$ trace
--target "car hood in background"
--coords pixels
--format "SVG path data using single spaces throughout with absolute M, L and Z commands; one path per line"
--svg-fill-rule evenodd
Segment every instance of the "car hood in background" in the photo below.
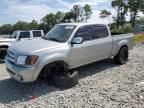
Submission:
M 9 38 L 0 38 L 0 42 L 10 42 L 15 41 L 15 39 Z

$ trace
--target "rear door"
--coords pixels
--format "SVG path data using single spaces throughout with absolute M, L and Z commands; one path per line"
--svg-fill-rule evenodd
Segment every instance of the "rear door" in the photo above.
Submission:
M 110 57 L 112 50 L 112 38 L 109 34 L 106 26 L 104 25 L 94 25 L 93 28 L 93 35 L 94 33 L 91 46 L 92 50 L 91 51 L 93 52 L 90 52 L 94 55 L 92 55 L 93 61 L 96 61 L 104 59 Z
M 40 31 L 32 31 L 33 37 L 33 38 L 37 38 L 42 37 L 42 32 Z

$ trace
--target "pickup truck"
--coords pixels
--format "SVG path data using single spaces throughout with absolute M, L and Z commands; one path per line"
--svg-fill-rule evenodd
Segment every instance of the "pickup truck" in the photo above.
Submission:
M 4 62 L 4 59 L 6 55 L 8 47 L 13 43 L 21 40 L 23 41 L 29 39 L 40 37 L 44 36 L 44 34 L 43 30 L 35 30 L 25 31 L 21 31 L 17 30 L 19 31 L 14 31 L 13 34 L 8 37 L 4 38 L 0 38 L 0 62 Z
M 128 34 L 111 33 L 108 26 L 103 24 L 80 23 L 66 23 L 62 24 L 59 24 L 54 27 L 43 37 L 39 39 L 35 39 L 27 41 L 16 43 L 8 49 L 8 53 L 5 60 L 7 70 L 10 76 L 16 80 L 20 82 L 32 82 L 37 80 L 37 79 L 42 77 L 46 79 L 51 79 L 55 81 L 55 85 L 63 86 L 67 85 L 74 84 L 78 77 L 76 71 L 71 71 L 79 67 L 91 63 L 109 58 L 114 56 L 114 61 L 119 64 L 125 64 L 128 60 L 128 51 L 133 48 L 133 34 L 130 33 Z

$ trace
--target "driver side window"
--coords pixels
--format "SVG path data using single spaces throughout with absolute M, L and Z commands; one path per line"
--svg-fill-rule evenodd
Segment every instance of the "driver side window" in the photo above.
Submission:
M 83 39 L 83 41 L 88 41 L 92 39 L 92 33 L 93 35 L 92 28 L 93 27 L 81 27 L 81 29 L 80 27 L 76 33 L 75 38 L 78 37 L 82 37 Z

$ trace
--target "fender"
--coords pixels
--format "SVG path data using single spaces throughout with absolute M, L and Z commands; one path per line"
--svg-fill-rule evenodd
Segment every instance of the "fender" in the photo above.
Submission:
M 36 65 L 36 70 L 34 74 L 33 78 L 36 80 L 44 67 L 49 64 L 52 63 L 59 61 L 62 61 L 66 63 L 67 64 L 68 64 L 68 60 L 67 62 L 68 58 L 66 57 L 67 56 L 60 53 L 56 53 L 58 54 L 53 54 L 45 58 L 44 58 L 40 61 L 39 62 L 37 66 Z
M 2 43 L 0 43 L 0 47 L 7 46 L 9 47 L 10 45 L 10 43 L 6 42 Z
M 115 55 L 117 55 L 121 47 L 126 46 L 128 47 L 128 41 L 126 40 L 121 40 L 118 44 L 118 46 L 116 50 Z

